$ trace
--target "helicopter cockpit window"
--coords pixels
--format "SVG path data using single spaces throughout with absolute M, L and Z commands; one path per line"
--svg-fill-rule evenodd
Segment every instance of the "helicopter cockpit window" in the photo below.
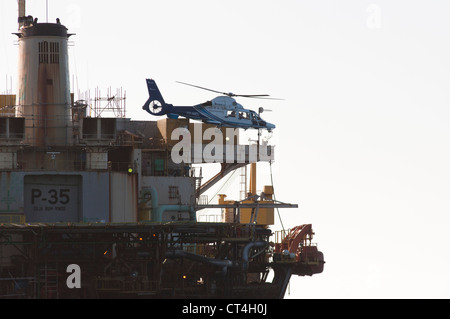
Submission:
M 239 112 L 239 118 L 242 119 L 249 119 L 249 114 L 246 112 Z
M 254 118 L 257 120 L 261 120 L 261 118 L 258 114 L 254 113 Z
M 227 117 L 236 117 L 236 112 L 234 111 L 228 111 L 227 113 Z

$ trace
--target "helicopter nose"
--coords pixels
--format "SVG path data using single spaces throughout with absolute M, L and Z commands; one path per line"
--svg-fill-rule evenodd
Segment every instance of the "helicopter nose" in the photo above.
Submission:
M 273 124 L 269 123 L 266 124 L 268 130 L 272 130 L 273 129 L 277 127 Z

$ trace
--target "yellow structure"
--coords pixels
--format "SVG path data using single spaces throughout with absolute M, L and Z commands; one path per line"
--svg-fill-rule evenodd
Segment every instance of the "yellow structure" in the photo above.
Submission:
M 247 224 L 251 222 L 252 216 L 252 210 L 254 215 L 257 213 L 256 223 L 260 225 L 274 225 L 274 208 L 258 208 L 257 210 L 252 208 L 241 208 L 239 214 L 240 218 L 238 222 L 243 224 Z M 264 192 L 265 198 L 258 201 L 259 204 L 273 204 L 273 186 L 264 186 Z M 222 218 L 223 222 L 229 223 L 233 223 L 234 219 L 235 207 L 228 208 L 222 208 Z M 232 205 L 236 202 L 232 200 L 226 200 L 226 195 L 220 193 L 218 205 Z M 242 201 L 241 204 L 254 204 L 255 202 L 253 198 L 248 200 Z
M 258 208 L 257 214 L 257 218 L 256 220 L 257 224 L 268 225 L 274 225 L 274 208 Z M 260 204 L 274 204 L 273 197 L 273 186 L 264 186 L 263 194 L 264 192 L 264 198 L 259 201 Z M 240 216 L 240 223 L 249 223 L 252 216 L 252 210 L 254 210 L 250 208 L 241 209 Z M 244 204 L 250 204 L 255 203 L 253 199 L 241 202 Z M 254 214 L 257 212 L 253 212 Z
M 15 110 L 14 105 L 15 107 L 16 96 L 14 95 L 0 95 L 0 116 L 15 116 Z
M 240 212 L 236 212 L 240 217 L 238 222 L 244 224 L 251 223 L 254 219 L 253 215 L 257 214 L 256 223 L 262 225 L 274 225 L 274 208 L 241 208 Z M 250 187 L 247 200 L 241 202 L 241 204 L 256 204 L 255 200 L 252 196 L 256 195 L 256 163 L 251 163 L 250 182 Z M 267 185 L 263 187 L 263 192 L 257 203 L 262 204 L 274 204 L 273 197 L 274 192 L 272 186 Z M 231 207 L 229 208 L 223 208 L 222 215 L 222 220 L 225 222 L 230 223 L 234 222 L 235 207 Z M 229 200 L 225 200 L 226 195 L 220 194 L 219 197 L 219 205 L 231 205 L 235 204 L 235 201 Z

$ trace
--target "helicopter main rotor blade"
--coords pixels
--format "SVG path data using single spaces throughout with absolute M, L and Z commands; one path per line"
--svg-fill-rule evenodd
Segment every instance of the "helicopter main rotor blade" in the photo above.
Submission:
M 220 94 L 225 95 L 231 97 L 239 97 L 252 98 L 259 99 L 278 100 L 284 100 L 282 99 L 274 98 L 270 98 L 270 95 L 265 94 L 251 95 L 242 95 L 231 93 L 229 93 L 218 91 L 203 87 L 187 83 L 178 81 L 175 81 L 178 83 L 190 86 L 201 89 Z
M 260 94 L 256 95 L 234 95 L 240 97 L 255 98 L 264 97 L 268 97 L 271 95 L 263 94 Z
M 268 97 L 271 95 L 234 95 L 238 97 L 253 98 L 258 99 L 275 100 L 283 100 L 285 99 L 276 98 L 272 98 Z
M 176 82 L 178 83 L 194 87 L 205 90 L 210 91 L 215 93 L 228 95 L 228 94 L 223 92 L 217 91 L 210 89 L 198 86 L 183 82 L 177 81 Z

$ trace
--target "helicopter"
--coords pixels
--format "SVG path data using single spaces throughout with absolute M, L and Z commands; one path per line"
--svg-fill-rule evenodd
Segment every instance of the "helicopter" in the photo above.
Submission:
M 149 98 L 143 107 L 144 110 L 155 116 L 160 116 L 167 115 L 167 118 L 176 119 L 180 116 L 210 124 L 234 128 L 251 129 L 267 129 L 270 133 L 276 126 L 261 119 L 260 115 L 265 109 L 259 108 L 258 113 L 252 110 L 246 109 L 232 97 L 241 97 L 280 100 L 273 98 L 269 98 L 269 95 L 238 95 L 231 93 L 225 93 L 194 85 L 182 82 L 176 82 L 220 94 L 224 95 L 198 105 L 190 106 L 174 106 L 165 102 L 160 92 L 156 83 L 153 79 L 146 79 L 149 93 Z

